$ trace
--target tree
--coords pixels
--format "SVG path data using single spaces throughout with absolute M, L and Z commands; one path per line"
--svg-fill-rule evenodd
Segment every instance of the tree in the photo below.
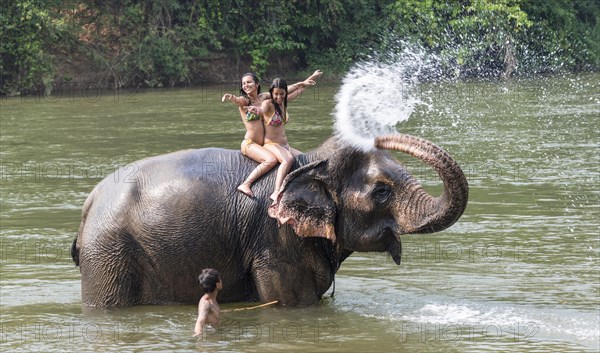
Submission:
M 47 43 L 51 38 L 52 25 L 48 9 L 44 6 L 44 2 L 32 0 L 22 1 L 11 0 L 2 2 L 2 9 L 0 13 L 0 54 L 1 58 L 0 69 L 0 94 L 6 94 L 29 89 L 37 83 L 48 81 L 52 71 L 52 58 L 46 50 Z
M 550 0 L 541 2 L 535 1 L 528 1 L 523 4 L 523 8 L 534 22 L 534 26 L 527 32 L 522 41 L 526 43 L 525 48 L 531 55 L 522 55 L 527 61 L 527 65 L 532 72 L 552 72 L 560 70 L 591 70 L 600 68 L 600 3 L 592 0 Z
M 519 0 L 493 0 L 436 1 L 398 0 L 388 8 L 395 35 L 399 37 L 410 38 L 440 56 L 448 74 L 456 72 L 462 77 L 474 76 L 495 77 L 512 74 L 517 65 L 514 46 L 515 38 L 532 24 L 526 13 L 521 10 Z

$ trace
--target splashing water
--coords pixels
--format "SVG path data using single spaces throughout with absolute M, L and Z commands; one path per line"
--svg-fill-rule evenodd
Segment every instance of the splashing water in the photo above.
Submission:
M 420 74 L 423 69 L 428 64 L 423 51 L 412 47 L 407 47 L 398 53 L 387 53 L 383 55 L 378 55 L 368 61 L 356 64 L 343 78 L 341 87 L 336 95 L 336 105 L 334 115 L 334 131 L 336 136 L 357 148 L 367 151 L 374 148 L 374 137 L 397 132 L 396 125 L 408 119 L 418 104 L 425 104 L 417 97 L 416 90 Z

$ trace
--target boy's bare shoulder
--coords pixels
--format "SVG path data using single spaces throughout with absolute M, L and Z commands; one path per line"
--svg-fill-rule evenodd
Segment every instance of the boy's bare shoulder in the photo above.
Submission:
M 209 300 L 207 298 L 203 297 L 202 297 L 199 302 L 198 306 L 201 308 L 207 308 L 211 306 L 211 304 Z

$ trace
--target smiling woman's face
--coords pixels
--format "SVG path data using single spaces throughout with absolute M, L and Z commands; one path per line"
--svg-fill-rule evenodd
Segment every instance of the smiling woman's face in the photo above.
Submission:
M 258 85 L 254 80 L 252 76 L 244 76 L 242 79 L 241 85 L 244 92 L 249 93 L 257 90 Z
M 283 104 L 285 96 L 286 96 L 286 90 L 282 88 L 274 88 L 272 91 L 272 97 L 279 105 Z

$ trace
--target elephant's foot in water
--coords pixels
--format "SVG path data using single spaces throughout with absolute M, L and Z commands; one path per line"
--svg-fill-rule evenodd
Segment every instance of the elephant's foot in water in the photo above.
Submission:
M 253 198 L 254 196 L 254 195 L 250 187 L 251 185 L 251 183 L 247 181 L 237 187 L 237 190 L 243 193 L 249 197 Z

